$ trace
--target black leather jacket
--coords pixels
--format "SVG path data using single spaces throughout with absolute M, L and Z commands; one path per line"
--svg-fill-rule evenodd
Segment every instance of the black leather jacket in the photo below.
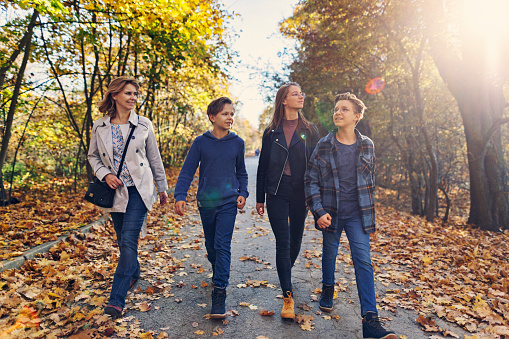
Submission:
M 276 130 L 265 129 L 262 141 L 262 148 L 260 153 L 257 174 L 256 197 L 256 203 L 265 203 L 265 193 L 269 194 L 276 195 L 284 169 L 286 161 L 290 162 L 292 186 L 298 189 L 302 188 L 302 194 L 304 194 L 304 177 L 307 167 L 308 161 L 319 139 L 318 129 L 315 125 L 310 123 L 310 129 L 306 129 L 300 118 L 298 124 L 293 136 L 289 148 L 287 145 L 282 125 Z

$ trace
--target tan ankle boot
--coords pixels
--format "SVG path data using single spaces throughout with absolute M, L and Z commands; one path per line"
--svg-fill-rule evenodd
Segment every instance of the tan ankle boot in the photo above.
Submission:
M 282 318 L 291 319 L 295 318 L 294 305 L 294 301 L 292 297 L 292 293 L 291 292 L 287 292 L 286 291 L 287 295 L 283 297 L 284 304 L 281 312 L 281 316 Z

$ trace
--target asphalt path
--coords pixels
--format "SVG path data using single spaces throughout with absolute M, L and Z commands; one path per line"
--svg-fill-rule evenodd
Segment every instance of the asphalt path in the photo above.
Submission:
M 292 273 L 296 315 L 300 315 L 296 321 L 281 319 L 280 312 L 283 304 L 275 263 L 275 241 L 267 216 L 259 217 L 255 212 L 255 189 L 257 158 L 253 157 L 245 159 L 249 177 L 249 196 L 244 212 L 237 215 L 232 244 L 232 258 L 230 284 L 227 290 L 226 307 L 230 314 L 223 320 L 207 319 L 211 303 L 211 267 L 207 260 L 200 220 L 195 204 L 189 204 L 186 216 L 176 221 L 181 224 L 179 242 L 169 242 L 162 238 L 157 241 L 148 241 L 139 249 L 143 275 L 136 291 L 129 293 L 125 317 L 118 321 L 117 337 L 129 337 L 129 333 L 151 333 L 154 338 L 205 338 L 209 337 L 240 338 L 362 338 L 360 307 L 346 236 L 343 236 L 336 267 L 336 279 L 340 290 L 334 302 L 334 311 L 329 314 L 320 312 L 317 301 L 320 296 L 317 289 L 321 288 L 321 232 L 315 230 L 311 215 L 308 216 L 301 252 Z M 440 334 L 424 332 L 416 321 L 418 314 L 410 308 L 406 309 L 399 307 L 392 310 L 380 306 L 379 314 L 384 320 L 386 327 L 396 331 L 399 338 L 443 338 Z M 375 273 L 376 289 L 378 300 L 391 296 L 391 290 L 401 289 L 406 287 L 380 282 Z M 463 336 L 465 332 L 454 325 L 438 320 L 439 325 Z M 262 316 L 263 311 L 275 314 Z

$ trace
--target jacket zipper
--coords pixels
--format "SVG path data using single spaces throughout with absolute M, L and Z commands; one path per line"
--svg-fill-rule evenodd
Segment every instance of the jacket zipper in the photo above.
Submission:
M 274 195 L 277 195 L 278 190 L 282 176 L 284 172 L 284 168 L 288 159 L 288 151 L 284 146 L 277 142 L 274 143 L 280 146 L 287 152 L 284 165 L 276 188 Z
M 306 172 L 308 171 L 308 166 L 307 149 L 307 138 L 305 138 L 304 141 L 305 145 L 304 152 L 305 158 Z M 304 180 L 305 178 L 306 174 L 304 176 Z

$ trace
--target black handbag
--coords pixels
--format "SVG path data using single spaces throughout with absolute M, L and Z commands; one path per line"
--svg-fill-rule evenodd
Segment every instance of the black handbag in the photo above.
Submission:
M 109 187 L 109 185 L 104 181 L 102 181 L 95 177 L 93 182 L 89 183 L 87 191 L 84 198 L 87 201 L 97 206 L 105 208 L 111 208 L 113 205 L 114 198 L 116 190 Z M 127 151 L 128 146 L 133 134 L 135 126 L 131 124 L 131 130 L 124 149 L 119 167 L 117 174 L 117 178 L 121 177 L 120 176 L 123 165 Z

